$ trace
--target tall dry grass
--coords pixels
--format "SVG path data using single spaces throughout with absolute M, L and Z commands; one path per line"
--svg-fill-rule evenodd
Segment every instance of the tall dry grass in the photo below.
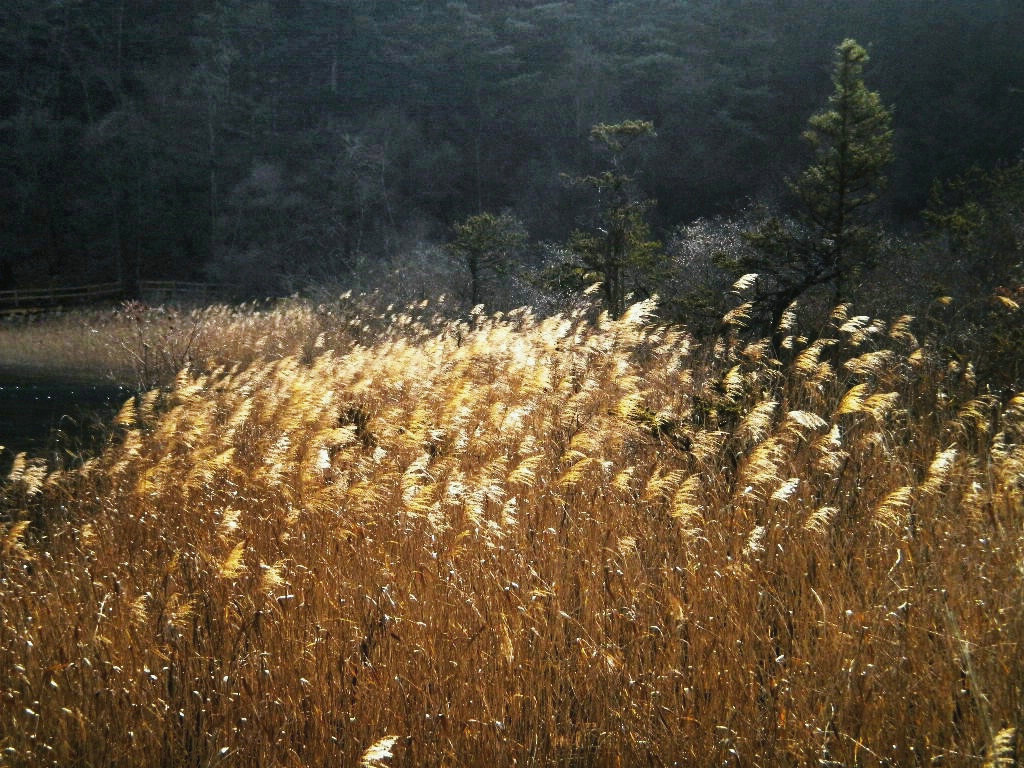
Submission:
M 827 330 L 810 340 L 793 330 L 779 348 L 741 336 L 744 308 L 734 311 L 721 338 L 698 341 L 680 329 L 658 327 L 643 303 L 615 322 L 581 312 L 539 320 L 526 311 L 437 327 L 395 314 L 376 342 L 331 349 L 329 320 L 283 357 L 249 340 L 220 339 L 225 349 L 261 350 L 127 402 L 118 417 L 120 432 L 105 452 L 78 470 L 56 473 L 22 458 L 6 484 L 0 593 L 0 761 L 8 765 L 511 765 L 964 766 L 1012 764 L 1024 699 L 1024 395 L 1005 401 L 979 392 L 970 370 L 947 366 L 915 337 L 908 317 L 885 323 L 837 309 Z
M 315 303 L 295 298 L 280 300 L 271 304 L 213 305 L 192 308 L 127 302 L 115 308 L 85 308 L 0 323 L 0 369 L 48 377 L 107 381 L 142 389 L 169 385 L 185 365 L 207 370 L 221 364 L 248 364 L 292 355 L 307 359 L 325 348 L 342 349 L 396 332 L 407 334 L 436 327 L 443 321 L 422 303 L 400 312 L 378 294 L 345 294 L 335 300 Z

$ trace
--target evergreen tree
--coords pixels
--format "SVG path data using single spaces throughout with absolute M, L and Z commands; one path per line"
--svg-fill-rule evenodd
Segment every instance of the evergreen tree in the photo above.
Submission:
M 524 227 L 509 214 L 496 215 L 489 213 L 481 213 L 470 217 L 454 226 L 456 239 L 448 245 L 449 252 L 465 266 L 470 276 L 470 299 L 473 307 L 481 303 L 485 283 L 489 277 L 506 273 L 514 255 L 522 246 L 526 238 Z
M 935 246 L 947 252 L 946 262 L 962 270 L 959 289 L 966 288 L 965 280 L 975 284 L 975 294 L 987 295 L 998 285 L 1006 281 L 1012 271 L 1019 271 L 1024 250 L 1024 157 L 1011 164 L 1001 164 L 987 172 L 975 167 L 954 179 L 934 183 L 928 208 L 922 213 L 936 241 Z M 942 288 L 944 293 L 954 292 L 952 286 Z
M 598 174 L 575 179 L 576 183 L 593 188 L 599 198 L 596 226 L 589 232 L 576 231 L 570 238 L 569 249 L 581 261 L 586 278 L 600 280 L 606 308 L 613 317 L 619 317 L 626 308 L 627 297 L 632 289 L 643 289 L 643 277 L 652 275 L 661 250 L 661 244 L 651 239 L 645 215 L 650 203 L 636 196 L 633 176 L 624 171 L 625 156 L 630 147 L 640 140 L 654 135 L 653 123 L 645 121 L 631 120 L 616 124 L 598 124 L 591 130 L 591 138 L 611 155 L 611 167 Z
M 941 295 L 924 314 L 928 331 L 942 341 L 937 345 L 958 356 L 961 362 L 973 361 L 979 379 L 994 391 L 1018 392 L 1024 380 L 1024 325 L 1021 314 L 1024 303 L 1024 157 L 1011 164 L 1002 163 L 987 171 L 975 167 L 956 178 L 934 185 L 928 208 L 922 213 L 932 235 L 924 241 L 921 280 L 934 296 Z
M 882 103 L 878 93 L 868 90 L 863 81 L 863 68 L 869 58 L 865 49 L 849 38 L 836 47 L 833 77 L 834 90 L 825 110 L 810 117 L 804 137 L 814 153 L 812 163 L 788 185 L 796 201 L 793 218 L 772 217 L 749 235 L 755 253 L 738 265 L 746 272 L 759 272 L 762 276 L 760 300 L 769 308 L 774 328 L 788 305 L 812 287 L 832 284 L 838 300 L 848 291 L 848 280 L 863 268 L 871 266 L 877 253 L 879 234 L 868 218 L 870 208 L 886 185 L 885 169 L 893 159 L 891 113 Z

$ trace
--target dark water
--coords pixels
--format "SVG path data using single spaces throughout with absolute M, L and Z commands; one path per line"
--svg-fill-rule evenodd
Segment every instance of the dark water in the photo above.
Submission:
M 126 388 L 112 384 L 69 380 L 64 377 L 37 372 L 27 373 L 0 368 L 0 444 L 6 447 L 0 455 L 0 478 L 5 477 L 16 453 L 23 451 L 30 455 L 47 458 L 51 463 L 73 464 L 81 455 L 95 452 L 101 442 L 103 433 L 120 407 L 132 392 Z

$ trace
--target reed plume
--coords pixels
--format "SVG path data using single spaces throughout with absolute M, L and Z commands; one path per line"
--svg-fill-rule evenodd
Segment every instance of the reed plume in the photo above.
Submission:
M 274 308 L 210 308 L 197 341 L 204 354 L 126 404 L 103 452 L 78 468 L 55 469 L 22 454 L 0 486 L 0 754 L 5 765 L 615 765 L 668 764 L 996 766 L 1012 764 L 1022 701 L 1024 618 L 1024 395 L 999 397 L 979 390 L 965 363 L 952 368 L 907 316 L 888 323 L 840 306 L 824 328 L 802 329 L 796 310 L 784 317 L 787 348 L 752 334 L 749 305 L 733 311 L 719 336 L 696 340 L 684 328 L 659 326 L 654 302 L 638 304 L 617 321 L 588 307 L 548 318 L 522 311 L 449 320 L 426 305 L 390 307 L 349 297 L 319 308 L 295 300 Z

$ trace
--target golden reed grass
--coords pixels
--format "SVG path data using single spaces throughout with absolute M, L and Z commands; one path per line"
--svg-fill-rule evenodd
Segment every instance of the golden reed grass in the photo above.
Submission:
M 400 313 L 374 293 L 328 305 L 293 299 L 279 301 L 271 306 L 253 303 L 236 306 L 220 304 L 189 309 L 164 305 L 148 306 L 134 301 L 115 309 L 74 309 L 60 313 L 0 323 L 0 368 L 13 372 L 39 373 L 49 378 L 59 375 L 74 379 L 107 380 L 133 387 L 167 386 L 185 364 L 206 368 L 224 361 L 242 365 L 292 354 L 306 360 L 322 348 L 338 349 L 395 332 L 406 333 L 438 324 L 440 319 L 423 313 L 424 306 L 411 307 L 412 313 Z M 400 315 L 405 318 L 402 326 L 391 327 Z
M 842 766 L 1013 765 L 1024 700 L 1024 396 L 996 399 L 914 337 L 909 317 L 888 324 L 839 309 L 819 338 L 785 337 L 780 347 L 739 334 L 747 310 L 734 311 L 721 338 L 696 340 L 681 329 L 657 326 L 646 302 L 616 321 L 580 312 L 540 320 L 525 311 L 444 324 L 389 310 L 361 344 L 342 327 L 362 327 L 358 316 L 336 320 L 297 305 L 207 326 L 232 355 L 181 371 L 173 385 L 127 401 L 108 449 L 78 469 L 53 473 L 23 457 L 4 487 L 0 606 L 0 764 L 13 766 L 630 765 Z M 254 340 L 254 330 L 303 344 Z

